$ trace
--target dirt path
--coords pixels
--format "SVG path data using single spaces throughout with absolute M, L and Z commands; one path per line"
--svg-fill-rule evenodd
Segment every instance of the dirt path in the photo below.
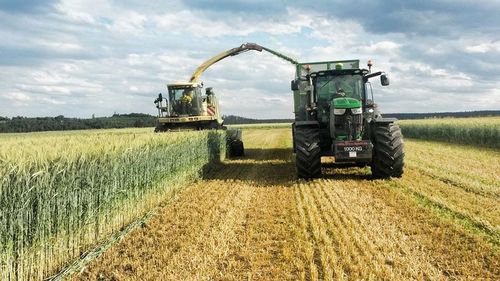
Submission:
M 324 178 L 309 182 L 296 180 L 291 150 L 290 131 L 286 129 L 267 130 L 249 130 L 244 133 L 247 156 L 241 159 L 227 161 L 207 179 L 186 189 L 177 201 L 164 207 L 141 228 L 134 231 L 74 278 L 84 280 L 200 280 L 204 279 L 229 280 L 316 280 L 445 279 L 449 277 L 463 279 L 500 279 L 499 224 L 499 178 L 491 175 L 500 165 L 495 151 L 476 157 L 467 157 L 466 163 L 474 166 L 469 177 L 454 173 L 465 171 L 462 163 L 445 155 L 456 153 L 476 155 L 473 148 L 446 146 L 420 142 L 407 142 L 408 168 L 403 179 L 374 181 L 369 178 L 369 168 L 324 168 Z M 489 163 L 482 174 L 477 163 Z M 428 158 L 421 156 L 430 150 Z M 441 163 L 444 168 L 436 168 Z

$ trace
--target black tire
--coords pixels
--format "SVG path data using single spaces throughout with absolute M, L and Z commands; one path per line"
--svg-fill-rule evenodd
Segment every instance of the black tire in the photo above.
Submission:
M 211 121 L 207 127 L 207 129 L 214 129 L 218 130 L 220 129 L 225 130 L 226 127 L 221 124 L 218 123 L 218 121 Z
M 309 179 L 313 178 L 317 178 L 321 176 L 321 152 L 320 143 L 319 128 L 307 127 L 295 127 L 294 133 L 294 141 L 296 152 L 296 162 L 297 174 L 299 178 Z
M 378 178 L 400 177 L 403 175 L 404 161 L 404 145 L 402 133 L 398 125 L 391 123 L 385 124 L 375 124 L 373 132 L 373 145 L 374 143 L 371 169 L 373 177 Z
M 244 156 L 244 146 L 242 141 L 240 140 L 233 140 L 230 145 L 229 150 L 230 148 L 230 156 L 233 157 L 239 157 Z
M 154 131 L 155 133 L 159 133 L 168 131 L 168 128 L 166 126 L 162 125 L 158 126 L 157 126 Z

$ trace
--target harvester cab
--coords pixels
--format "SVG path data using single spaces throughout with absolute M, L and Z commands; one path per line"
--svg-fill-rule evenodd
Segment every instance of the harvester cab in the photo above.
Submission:
M 382 86 L 389 86 L 389 80 L 386 74 L 382 72 L 371 73 L 372 62 L 368 62 L 369 69 L 359 69 L 359 60 L 338 61 L 307 63 L 297 65 L 295 78 L 290 85 L 294 93 L 295 117 L 293 128 L 294 149 L 298 176 L 302 178 L 313 178 L 321 176 L 321 156 L 335 156 L 335 162 L 351 162 L 361 166 L 370 165 L 374 177 L 398 177 L 402 175 L 404 154 L 402 137 L 399 127 L 393 123 L 397 120 L 393 118 L 383 118 L 374 102 L 369 78 L 380 76 Z
M 206 88 L 205 93 L 202 93 L 202 83 L 190 82 L 186 83 L 176 83 L 167 85 L 168 92 L 168 96 L 164 98 L 161 93 L 155 101 L 156 106 L 158 110 L 158 123 L 155 131 L 165 131 L 178 128 L 201 129 L 215 129 L 222 128 L 222 119 L 219 110 L 219 104 L 215 94 L 211 88 Z

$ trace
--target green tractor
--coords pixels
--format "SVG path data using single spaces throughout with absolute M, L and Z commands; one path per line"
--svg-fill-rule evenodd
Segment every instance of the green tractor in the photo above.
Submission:
M 321 156 L 333 156 L 336 162 L 347 162 L 359 166 L 371 165 L 372 175 L 376 178 L 401 177 L 403 173 L 404 159 L 404 146 L 401 131 L 394 118 L 383 118 L 374 102 L 372 89 L 369 79 L 379 75 L 382 86 L 389 86 L 389 80 L 385 73 L 379 72 L 371 73 L 372 61 L 368 61 L 368 69 L 359 69 L 359 60 L 350 60 L 346 61 L 336 61 L 305 63 L 296 64 L 296 75 L 291 85 L 294 96 L 295 121 L 292 126 L 293 142 L 293 148 L 296 155 L 296 165 L 298 177 L 308 179 L 321 177 Z

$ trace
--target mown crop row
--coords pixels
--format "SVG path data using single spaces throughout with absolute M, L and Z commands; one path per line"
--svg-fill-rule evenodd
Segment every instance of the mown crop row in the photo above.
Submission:
M 116 130 L 95 132 L 43 133 L 24 135 L 0 135 L 0 280 L 39 280 L 53 273 L 69 261 L 76 258 L 103 239 L 126 225 L 152 207 L 172 195 L 176 188 L 200 177 L 201 173 L 213 163 L 221 160 L 225 154 L 225 134 L 220 132 L 192 132 L 165 134 L 152 134 L 150 129 Z
M 500 117 L 491 117 L 487 118 L 439 118 L 419 120 L 408 120 L 398 121 L 399 124 L 405 137 L 412 138 L 451 142 L 461 144 L 482 146 L 485 147 L 500 148 Z
M 297 181 L 292 157 L 291 128 L 283 129 L 245 130 L 246 157 L 239 159 L 226 161 L 221 169 L 188 189 L 175 203 L 162 207 L 145 225 L 114 245 L 100 257 L 88 264 L 82 273 L 73 275 L 72 280 L 288 280 L 496 280 L 500 274 L 500 252 L 498 248 L 500 229 L 500 176 L 500 151 L 428 141 L 406 139 L 406 164 L 404 177 L 390 180 L 370 180 L 370 169 L 327 164 L 323 170 L 324 178 L 310 181 Z

